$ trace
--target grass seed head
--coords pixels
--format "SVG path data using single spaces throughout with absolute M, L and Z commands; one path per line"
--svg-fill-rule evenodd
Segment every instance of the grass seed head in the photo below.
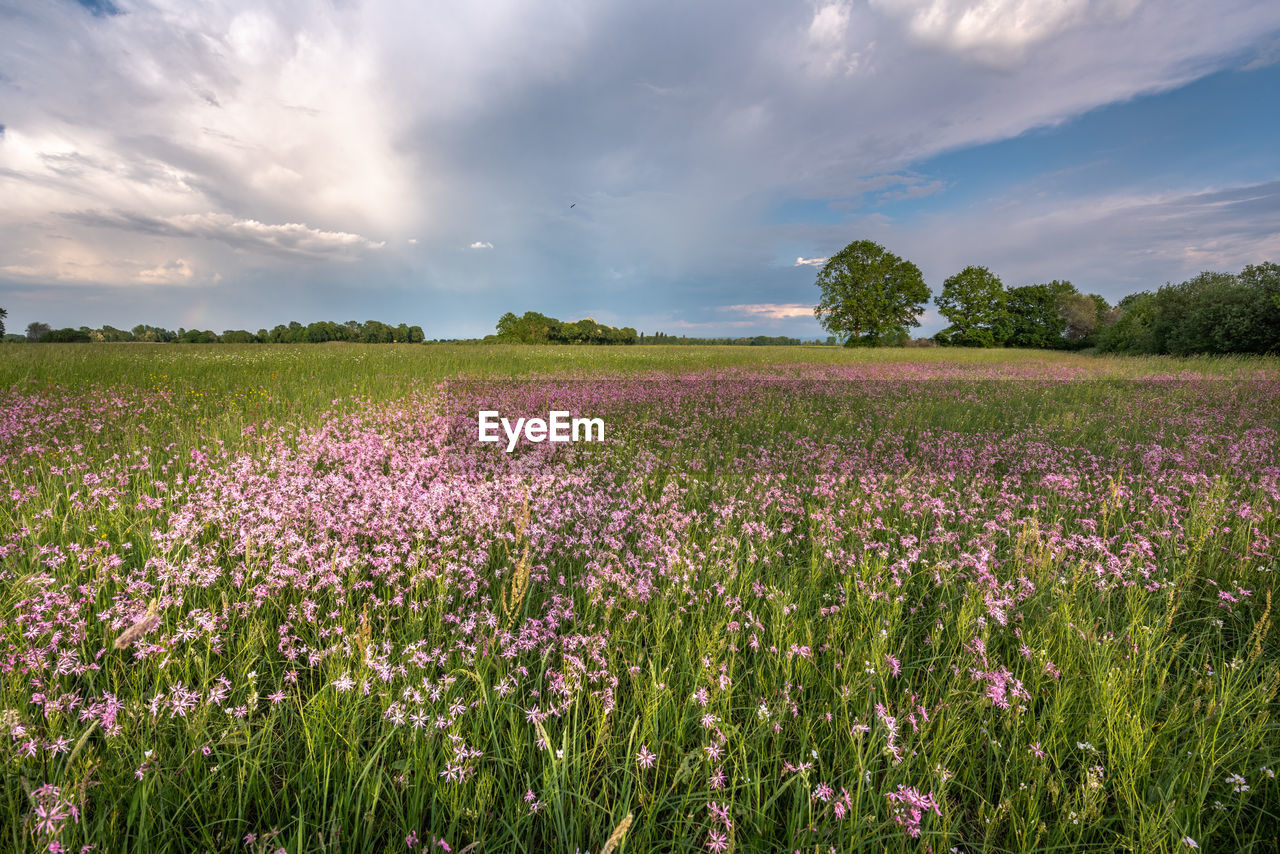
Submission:
M 634 814 L 629 812 L 613 830 L 601 850 L 600 854 L 611 854 L 621 843 L 625 835 L 633 822 Z

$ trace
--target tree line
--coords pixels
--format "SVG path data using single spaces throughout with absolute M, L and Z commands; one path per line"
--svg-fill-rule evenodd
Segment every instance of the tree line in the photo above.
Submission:
M 795 345 L 824 342 L 808 342 L 798 338 L 778 336 L 723 337 L 705 338 L 669 335 L 660 331 L 648 336 L 630 327 L 617 328 L 601 324 L 591 318 L 568 322 L 531 311 L 518 316 L 511 312 L 503 314 L 497 324 L 496 333 L 485 338 L 486 343 L 630 345 L 631 344 L 764 346 Z
M 872 241 L 853 241 L 824 264 L 815 281 L 822 293 L 814 314 L 831 336 L 826 342 L 849 346 L 920 345 L 1078 349 L 1094 347 L 1103 352 L 1176 355 L 1280 352 L 1280 265 L 1270 262 L 1247 266 L 1239 273 L 1205 272 L 1189 280 L 1126 296 L 1113 306 L 1101 295 L 1081 292 L 1070 282 L 1058 280 L 1009 288 L 986 266 L 970 266 L 947 278 L 934 304 L 950 324 L 930 339 L 911 341 L 907 329 L 917 324 L 932 294 L 918 267 Z M 425 336 L 420 326 L 366 321 L 290 323 L 256 331 L 232 330 L 169 329 L 141 324 L 126 331 L 109 326 L 54 329 L 42 322 L 29 323 L 25 335 L 5 335 L 5 310 L 0 307 L 0 337 L 7 341 L 50 342 L 309 343 L 340 341 L 359 343 L 421 343 Z M 648 337 L 630 327 L 616 328 L 586 318 L 568 323 L 536 312 L 507 313 L 499 319 L 496 333 L 483 341 L 537 344 L 687 344 L 784 345 L 812 343 L 789 337 L 695 338 L 657 333 Z
M 1187 281 L 1129 295 L 1113 306 L 1099 294 L 1081 293 L 1071 282 L 1058 280 L 1009 288 L 985 266 L 970 266 L 947 278 L 934 304 L 950 325 L 934 336 L 936 344 L 951 346 L 1074 349 L 1093 347 L 1105 352 L 1176 355 L 1280 352 L 1280 265 L 1267 262 L 1246 267 L 1238 274 L 1205 272 Z M 907 345 L 909 327 L 917 325 L 931 294 L 918 267 L 872 241 L 854 241 L 828 260 L 815 281 L 823 294 L 814 311 L 820 323 L 847 346 Z
M 342 323 L 323 321 L 303 325 L 295 321 L 269 329 L 259 329 L 256 333 L 245 330 L 226 330 L 219 334 L 211 330 L 180 328 L 176 331 L 144 324 L 125 330 L 106 325 L 96 329 L 88 327 L 53 329 L 47 324 L 39 322 L 29 323 L 25 336 L 5 335 L 0 308 L 0 334 L 7 340 L 46 343 L 132 342 L 179 343 L 217 343 L 236 344 L 259 343 L 322 343 L 332 341 L 359 343 L 420 343 L 424 341 L 424 333 L 420 326 L 401 323 L 395 326 L 372 320 L 361 323 L 353 320 Z
M 639 334 L 631 327 L 617 328 L 598 323 L 591 317 L 572 322 L 565 322 L 530 310 L 519 317 L 511 312 L 504 313 L 498 321 L 495 335 L 487 336 L 485 340 L 500 343 L 545 344 L 592 344 L 599 345 L 634 344 L 639 341 Z
M 640 343 L 651 345 L 718 345 L 741 346 L 787 346 L 835 344 L 836 340 L 832 337 L 825 340 L 817 339 L 808 340 L 786 336 L 768 336 L 762 335 L 738 337 L 706 337 L 674 336 L 660 331 L 650 335 L 640 334 Z

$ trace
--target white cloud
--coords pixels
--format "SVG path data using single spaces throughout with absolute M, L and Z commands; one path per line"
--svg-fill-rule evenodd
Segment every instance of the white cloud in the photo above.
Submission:
M 1250 71 L 1256 70 L 1280 63 L 1280 38 L 1257 48 L 1253 59 L 1243 66 L 1243 70 Z
M 722 307 L 727 311 L 773 319 L 813 318 L 813 305 L 794 303 L 780 304 L 772 303 L 764 304 L 734 305 Z
M 185 259 L 147 261 L 121 256 L 112 251 L 99 251 L 79 245 L 67 243 L 57 251 L 31 250 L 25 253 L 24 262 L 0 266 L 0 273 L 15 280 L 37 284 L 126 286 L 131 285 L 187 285 L 195 281 L 196 271 Z
M 164 217 L 151 217 L 129 212 L 82 211 L 66 214 L 64 218 L 84 225 L 115 228 L 158 236 L 199 238 L 219 241 L 237 249 L 298 256 L 348 258 L 360 250 L 381 249 L 385 241 L 374 241 L 357 234 L 317 229 L 301 223 L 268 224 L 250 219 L 239 219 L 222 213 L 186 214 Z
M 469 247 L 471 249 L 492 249 L 494 248 L 492 243 L 487 241 L 476 241 L 471 243 Z
M 832 2 L 819 7 L 815 13 L 809 28 L 809 38 L 815 45 L 831 45 L 843 41 L 849 22 L 849 6 L 847 2 Z
M 924 198 L 944 191 L 948 186 L 947 182 L 940 180 L 920 181 L 907 183 L 900 189 L 883 193 L 881 198 L 887 200 L 906 200 Z
M 175 216 L 166 219 L 178 232 L 221 241 L 238 248 L 249 248 L 317 256 L 348 256 L 357 250 L 382 248 L 386 243 L 348 232 L 320 230 L 301 223 L 268 224 L 250 219 L 237 219 L 228 214 L 207 213 Z
M 826 264 L 829 259 L 825 257 L 821 258 L 811 258 L 807 259 L 802 257 L 797 257 L 794 266 L 808 266 L 821 267 Z
M 810 72 L 819 75 L 851 75 L 864 68 L 864 53 L 849 46 L 847 39 L 851 16 L 851 8 L 848 0 L 839 0 L 818 6 L 808 27 L 808 65 Z M 874 45 L 867 45 L 868 50 Z
M 892 15 L 907 18 L 910 34 L 921 41 L 997 63 L 1020 60 L 1031 46 L 1092 21 L 1111 22 L 1124 19 L 1136 10 L 1142 0 L 871 0 L 873 5 Z
M 180 284 L 189 282 L 194 277 L 194 271 L 184 259 L 180 258 L 152 268 L 140 271 L 138 275 L 138 282 L 150 284 Z

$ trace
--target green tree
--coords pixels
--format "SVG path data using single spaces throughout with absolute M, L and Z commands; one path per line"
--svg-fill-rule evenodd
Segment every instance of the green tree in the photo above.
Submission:
M 2 339 L 5 334 L 5 329 L 4 320 L 7 316 L 7 310 L 3 308 L 0 308 L 0 339 Z
M 1241 287 L 1249 292 L 1252 309 L 1248 334 L 1242 334 L 1241 338 L 1247 340 L 1245 352 L 1261 353 L 1280 352 L 1280 264 L 1265 262 L 1259 265 L 1247 265 L 1237 277 Z
M 137 341 L 148 342 L 171 342 L 176 340 L 176 335 L 173 331 L 143 324 L 139 324 L 132 328 L 133 339 Z
M 512 312 L 506 312 L 500 317 L 496 327 L 497 338 L 502 341 L 515 341 L 517 337 L 517 330 L 519 323 L 519 317 Z
M 1159 326 L 1165 333 L 1163 340 L 1165 351 L 1174 355 L 1244 353 L 1265 353 L 1280 348 L 1280 310 L 1274 298 L 1280 291 L 1280 268 L 1273 264 L 1264 264 L 1256 267 L 1251 265 L 1238 275 L 1204 273 L 1180 285 L 1163 288 L 1157 295 L 1162 314 Z
M 92 340 L 89 333 L 85 329 L 67 328 L 48 330 L 38 340 L 42 343 L 87 343 Z
M 989 347 L 1006 339 L 1009 333 L 1005 308 L 1006 294 L 1002 281 L 986 267 L 972 265 L 945 280 L 942 292 L 935 302 L 941 313 L 952 325 L 938 336 L 940 341 L 965 346 L 980 346 Z
M 1176 355 L 1280 352 L 1280 264 L 1266 263 L 1246 266 L 1239 274 L 1204 272 L 1179 284 L 1168 283 L 1154 292 L 1131 295 L 1122 300 L 1097 333 L 1097 346 L 1102 350 L 1112 352 L 1170 354 Z
M 108 342 L 114 342 L 133 341 L 134 337 L 129 331 L 117 329 L 109 325 L 104 325 L 98 331 L 103 341 Z
M 1068 341 L 1083 344 L 1089 341 L 1097 330 L 1110 307 L 1105 299 L 1095 294 L 1084 294 L 1074 292 L 1062 296 L 1058 307 L 1065 322 L 1064 338 Z
M 1075 292 L 1075 288 L 1068 282 L 1055 280 L 1049 283 L 1028 285 L 1009 289 L 1005 303 L 1005 310 L 1008 320 L 1008 334 L 1005 341 L 1006 346 L 1028 348 L 1055 348 L 1061 345 L 1066 323 L 1060 312 L 1059 304 L 1063 294 Z
M 1194 314 L 1199 314 L 1196 325 L 1202 326 L 1214 322 L 1202 311 L 1196 312 L 1203 301 L 1218 298 L 1235 280 L 1233 274 L 1207 271 L 1179 284 L 1168 283 L 1157 290 L 1151 325 L 1152 353 L 1185 355 L 1198 351 L 1198 346 L 1203 346 L 1206 333 L 1204 329 L 1194 331 L 1183 327 Z
M 529 311 L 518 317 L 509 312 L 503 315 L 498 322 L 497 331 L 497 339 L 503 342 L 533 344 L 548 343 L 566 343 L 565 334 L 562 328 L 564 324 L 560 321 L 537 312 Z
M 893 337 L 905 334 L 908 327 L 917 325 L 930 292 L 918 267 L 869 240 L 854 241 L 829 259 L 818 274 L 816 283 L 823 293 L 814 310 L 815 316 L 827 331 L 843 339 L 846 346 L 861 344 L 878 345 Z
M 51 328 L 48 324 L 41 322 L 33 322 L 27 325 L 26 334 L 27 342 L 39 342 L 51 332 Z
M 391 343 L 394 335 L 394 329 L 386 324 L 379 321 L 369 320 L 364 323 L 362 327 L 363 331 L 363 339 L 364 343 Z
M 1098 349 L 1104 352 L 1133 353 L 1157 353 L 1152 327 L 1157 308 L 1155 295 L 1144 291 L 1124 297 L 1115 308 L 1111 322 L 1099 329 L 1096 342 Z

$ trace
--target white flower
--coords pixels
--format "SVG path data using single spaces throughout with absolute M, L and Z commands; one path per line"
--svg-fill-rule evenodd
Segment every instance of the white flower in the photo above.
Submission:
M 1184 836 L 1181 841 L 1184 844 L 1191 848 L 1195 849 L 1199 849 L 1200 846 L 1198 844 L 1194 839 L 1188 836 Z

